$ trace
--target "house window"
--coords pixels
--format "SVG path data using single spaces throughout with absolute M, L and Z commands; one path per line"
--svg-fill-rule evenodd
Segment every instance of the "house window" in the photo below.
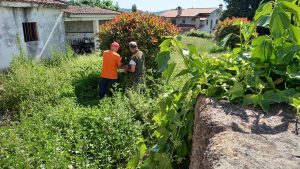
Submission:
M 176 19 L 172 19 L 171 23 L 172 21 L 172 24 L 176 25 Z
M 210 27 L 211 30 L 213 27 L 212 23 L 213 25 L 213 20 L 211 20 Z
M 209 23 L 208 19 L 207 21 L 206 19 L 206 25 L 210 24 Z
M 184 25 L 186 23 L 185 19 L 183 19 L 182 22 Z
M 216 21 L 216 26 L 218 23 L 218 18 Z
M 39 40 L 37 28 L 37 23 L 35 22 L 24 22 L 26 23 L 22 23 L 23 27 L 24 38 L 25 42 L 36 41 L 38 41 Z

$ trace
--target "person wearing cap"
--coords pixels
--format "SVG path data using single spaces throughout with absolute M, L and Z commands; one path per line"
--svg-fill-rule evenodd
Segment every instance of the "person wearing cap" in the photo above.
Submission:
M 130 60 L 129 65 L 126 71 L 127 72 L 130 74 L 134 83 L 138 83 L 141 82 L 142 79 L 145 59 L 144 57 L 144 53 L 138 49 L 138 46 L 136 42 L 133 41 L 129 43 L 129 47 L 132 54 L 132 56 Z
M 103 60 L 101 77 L 101 81 L 99 89 L 99 95 L 100 99 L 102 99 L 110 88 L 112 87 L 112 85 L 116 83 L 118 79 L 118 69 L 122 66 L 121 59 L 120 55 L 117 53 L 120 47 L 120 46 L 117 42 L 113 42 L 111 46 L 111 49 L 103 52 Z

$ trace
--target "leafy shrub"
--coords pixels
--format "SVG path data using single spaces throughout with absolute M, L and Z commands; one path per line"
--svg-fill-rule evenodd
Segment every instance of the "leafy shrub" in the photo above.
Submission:
M 127 61 L 131 56 L 128 45 L 129 41 L 136 41 L 140 49 L 145 53 L 146 61 L 146 67 L 151 68 L 155 68 L 155 56 L 159 49 L 159 44 L 164 40 L 164 36 L 177 35 L 177 28 L 173 25 L 165 21 L 158 17 L 151 14 L 143 14 L 135 12 L 133 13 L 124 13 L 103 25 L 101 26 L 99 36 L 101 49 L 105 50 L 109 49 L 112 42 L 115 41 L 119 42 L 121 45 L 120 53 L 122 57 Z
M 232 34 L 232 35 L 229 40 L 228 38 L 227 45 L 228 47 L 234 48 L 240 41 L 239 34 L 240 36 L 240 28 L 241 22 L 244 24 L 248 24 L 251 22 L 246 18 L 238 18 L 232 17 L 234 18 L 227 18 L 223 21 L 222 21 L 217 24 L 215 32 L 214 31 L 215 39 L 216 41 L 221 42 L 227 35 Z
M 45 65 L 37 63 L 36 62 L 25 57 L 19 57 L 14 59 L 12 63 L 10 72 L 7 77 L 7 79 L 3 83 L 4 92 L 2 95 L 2 100 L 0 110 L 8 110 L 12 111 L 20 109 L 23 101 L 29 100 L 33 104 L 44 103 L 55 104 L 58 99 L 63 95 L 67 94 L 71 90 L 71 86 L 66 82 L 65 77 L 62 73 L 57 70 L 47 68 Z
M 67 168 L 71 166 L 74 168 L 123 168 L 124 164 L 133 152 L 134 148 L 133 144 L 140 135 L 142 127 L 138 121 L 134 121 L 133 114 L 128 104 L 120 95 L 117 98 L 104 100 L 99 107 L 89 108 L 78 107 L 72 100 L 66 99 L 55 107 L 46 105 L 40 110 L 35 110 L 31 113 L 35 115 L 31 118 L 23 117 L 21 123 L 5 128 L 0 129 L 0 140 L 1 144 L 0 151 L 0 164 L 1 168 L 11 167 L 20 168 L 38 168 L 42 166 L 49 168 L 53 167 L 58 168 Z
M 206 32 L 198 31 L 194 30 L 190 30 L 192 31 L 186 32 L 186 36 L 197 37 L 206 39 L 210 39 L 214 37 L 210 34 Z

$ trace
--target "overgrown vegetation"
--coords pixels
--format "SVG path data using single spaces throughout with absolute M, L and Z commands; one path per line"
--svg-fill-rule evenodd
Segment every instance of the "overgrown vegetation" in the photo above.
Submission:
M 67 55 L 60 53 L 53 53 L 53 57 L 49 60 L 39 61 L 30 60 L 23 55 L 14 60 L 10 71 L 4 76 L 0 76 L 0 85 L 3 90 L 0 91 L 0 112 L 6 112 L 14 117 L 4 120 L 1 116 L 0 129 L 0 168 L 40 168 L 125 168 L 128 161 L 135 153 L 135 142 L 141 141 L 140 138 L 144 137 L 147 144 L 153 144 L 154 139 L 152 135 L 153 117 L 159 109 L 158 101 L 164 98 L 158 94 L 181 87 L 188 78 L 184 76 L 166 84 L 160 83 L 143 84 L 138 88 L 126 88 L 126 92 L 119 87 L 112 97 L 99 101 L 97 87 L 101 64 L 100 53 L 89 56 L 74 57 L 70 49 Z M 188 43 L 207 44 L 213 44 L 213 42 L 202 39 L 186 37 L 184 41 Z M 180 57 L 173 57 L 172 60 L 180 65 L 184 64 Z M 198 52 L 207 52 L 206 46 L 200 46 Z M 181 66 L 177 66 L 175 72 L 181 72 Z M 150 76 L 147 80 L 155 80 Z
M 209 33 L 195 30 L 190 30 L 192 31 L 189 31 L 185 33 L 187 37 L 188 36 L 201 38 L 208 39 L 210 39 L 214 37 L 210 34 Z
M 159 44 L 164 40 L 164 36 L 173 36 L 177 34 L 177 28 L 173 24 L 169 23 L 162 19 L 157 16 L 150 14 L 143 14 L 136 12 L 131 13 L 124 13 L 104 25 L 101 26 L 99 36 L 101 47 L 104 50 L 110 47 L 111 42 L 116 41 L 121 44 L 120 55 L 124 58 L 125 64 L 131 56 L 128 45 L 129 41 L 136 41 L 140 49 L 145 53 L 146 61 L 146 67 L 150 69 L 154 69 L 157 67 L 155 63 L 155 57 L 159 49 Z
M 149 95 L 150 90 L 145 89 L 142 95 L 133 90 L 128 89 L 126 93 L 115 91 L 114 97 L 105 99 L 99 102 L 97 88 L 101 60 L 98 53 L 92 56 L 85 56 L 77 58 L 68 58 L 61 54 L 61 59 L 57 59 L 39 62 L 31 60 L 25 57 L 21 57 L 14 59 L 11 69 L 5 79 L 1 80 L 1 86 L 3 89 L 0 96 L 0 111 L 13 114 L 16 118 L 5 126 L 1 126 L 0 131 L 0 168 L 92 168 L 124 168 L 127 161 L 134 152 L 134 143 L 142 134 L 149 122 L 147 117 L 152 115 L 156 110 L 156 100 L 152 99 Z
M 160 112 L 154 116 L 155 125 L 153 134 L 156 138 L 156 143 L 152 145 L 147 145 L 140 141 L 137 144 L 139 150 L 135 157 L 133 157 L 128 165 L 131 168 L 141 167 L 142 168 L 174 168 L 187 167 L 193 120 L 193 106 L 199 93 L 211 97 L 216 97 L 220 99 L 225 99 L 245 105 L 252 105 L 259 106 L 267 113 L 272 104 L 279 103 L 287 103 L 296 108 L 298 117 L 299 117 L 300 81 L 300 26 L 300 8 L 297 4 L 297 1 L 285 0 L 279 0 L 261 4 L 257 11 L 254 20 L 251 24 L 246 24 L 240 23 L 240 46 L 233 49 L 233 51 L 220 57 L 208 57 L 204 55 L 200 55 L 195 45 L 190 45 L 186 46 L 182 44 L 180 36 L 166 40 L 160 45 L 161 51 L 157 59 L 161 68 L 164 68 L 164 72 L 167 82 L 177 64 L 164 58 L 170 58 L 174 50 L 180 53 L 185 63 L 185 69 L 175 76 L 178 77 L 188 74 L 190 77 L 181 90 L 171 91 L 160 103 Z M 270 29 L 271 34 L 259 36 L 252 39 L 257 26 L 264 26 Z M 189 52 L 185 52 L 187 47 Z

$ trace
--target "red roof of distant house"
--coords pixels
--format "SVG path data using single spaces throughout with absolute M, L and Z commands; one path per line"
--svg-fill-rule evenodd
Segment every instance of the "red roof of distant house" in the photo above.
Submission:
M 200 14 L 209 14 L 213 12 L 219 8 L 189 8 L 187 9 L 182 9 L 182 14 L 179 16 L 184 17 L 194 17 Z M 169 18 L 178 17 L 178 10 L 176 9 L 172 10 L 170 10 L 165 12 L 160 15 L 161 16 Z
M 94 7 L 89 7 L 73 6 L 68 6 L 68 8 L 64 10 L 65 13 L 72 14 L 83 15 L 81 14 L 90 15 L 88 14 L 92 15 L 93 13 L 93 15 L 97 14 L 106 15 L 118 15 L 121 13 L 119 12 L 110 10 Z
M 33 3 L 46 5 L 51 6 L 63 7 L 67 7 L 69 5 L 63 0 L 4 0 L 2 1 L 14 2 L 18 2 Z

